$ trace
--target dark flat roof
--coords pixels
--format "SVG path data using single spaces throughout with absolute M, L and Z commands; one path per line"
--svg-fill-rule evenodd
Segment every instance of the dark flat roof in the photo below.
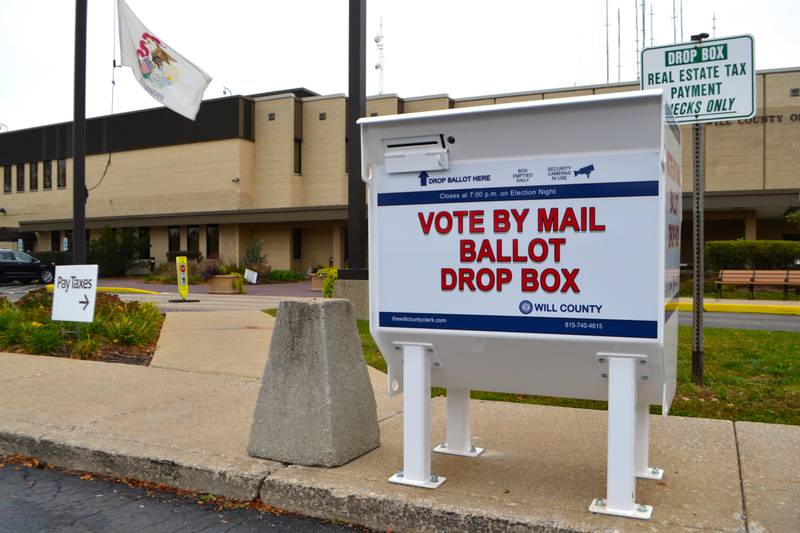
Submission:
M 242 96 L 238 95 L 203 100 L 195 121 L 190 120 L 164 107 L 152 108 L 96 117 L 87 119 L 86 138 L 86 154 L 90 155 L 209 141 L 232 139 L 236 138 L 254 140 L 253 125 L 254 98 L 276 94 L 293 93 L 298 97 L 318 96 L 304 87 Z M 72 157 L 72 122 L 60 123 L 0 133 L 0 166 Z

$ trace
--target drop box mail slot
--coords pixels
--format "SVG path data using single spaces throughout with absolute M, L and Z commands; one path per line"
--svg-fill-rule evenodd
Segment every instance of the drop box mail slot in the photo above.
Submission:
M 473 389 L 604 400 L 609 396 L 600 352 L 622 352 L 647 356 L 646 384 L 641 384 L 639 400 L 669 408 L 675 389 L 677 314 L 681 211 L 680 133 L 666 112 L 661 90 L 471 108 L 361 119 L 363 160 L 369 196 L 370 328 L 388 362 L 391 392 L 403 390 L 402 352 L 394 348 L 401 342 L 429 343 L 435 355 L 430 384 L 455 389 Z M 435 160 L 448 162 L 440 169 L 429 157 L 411 158 L 400 169 L 386 160 L 391 139 L 440 139 Z

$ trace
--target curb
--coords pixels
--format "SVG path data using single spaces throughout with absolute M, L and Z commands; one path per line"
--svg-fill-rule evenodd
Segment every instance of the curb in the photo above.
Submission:
M 223 467 L 214 468 L 203 465 L 203 455 L 174 450 L 167 456 L 160 450 L 151 449 L 136 442 L 120 441 L 104 446 L 95 446 L 91 443 L 85 443 L 85 436 L 62 430 L 53 430 L 52 434 L 36 436 L 26 432 L 0 431 L 0 455 L 19 454 L 37 459 L 55 466 L 123 478 L 128 478 L 162 484 L 181 489 L 218 495 L 238 500 L 249 501 L 255 499 L 265 478 L 273 472 L 284 467 L 281 463 L 262 461 L 263 465 L 241 464 L 231 461 Z
M 288 465 L 270 461 L 259 461 L 258 467 L 232 462 L 225 468 L 211 468 L 203 465 L 203 456 L 171 449 L 169 457 L 137 442 L 125 441 L 110 442 L 105 436 L 103 447 L 87 441 L 86 435 L 63 429 L 50 429 L 45 436 L 28 433 L 36 430 L 29 424 L 20 422 L 13 431 L 0 431 L 0 455 L 18 454 L 35 458 L 54 466 L 122 478 L 136 479 L 200 493 L 207 493 L 242 501 L 252 501 L 258 498 L 265 504 L 290 512 L 323 519 L 334 518 L 378 530 L 409 531 L 485 531 L 571 533 L 595 531 L 594 527 L 586 529 L 565 526 L 555 522 L 537 519 L 534 513 L 519 514 L 519 509 L 508 508 L 500 511 L 484 508 L 480 501 L 468 500 L 457 506 L 426 503 L 412 499 L 394 499 L 370 490 L 367 494 L 356 494 L 333 483 L 304 478 L 305 467 Z
M 377 491 L 368 490 L 366 494 L 358 493 L 339 487 L 334 483 L 307 479 L 302 471 L 305 467 L 289 465 L 277 473 L 266 478 L 260 492 L 261 501 L 289 512 L 328 520 L 332 517 L 353 524 L 357 524 L 379 531 L 417 532 L 421 531 L 434 532 L 438 531 L 576 533 L 597 531 L 596 525 L 585 529 L 536 518 L 535 511 L 519 516 L 519 510 L 516 506 L 501 511 L 486 509 L 480 502 L 467 497 L 457 506 L 440 503 L 427 503 L 413 497 L 397 499 L 382 495 Z
M 783 315 L 800 315 L 800 305 L 796 306 L 767 304 L 739 304 L 717 303 L 708 302 L 710 303 L 704 303 L 703 307 L 704 311 L 709 312 L 740 313 L 753 313 Z M 692 302 L 680 302 L 678 305 L 678 311 L 691 312 L 694 308 Z
M 104 292 L 124 294 L 136 294 L 157 295 L 162 294 L 159 292 L 135 288 L 119 287 L 97 287 L 96 292 Z M 46 291 L 53 292 L 53 284 L 45 285 Z

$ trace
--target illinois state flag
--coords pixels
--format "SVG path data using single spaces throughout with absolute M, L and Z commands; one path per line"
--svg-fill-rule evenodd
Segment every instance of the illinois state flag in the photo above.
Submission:
M 203 94 L 211 79 L 209 75 L 178 53 L 146 28 L 130 9 L 124 0 L 118 0 L 121 61 L 123 66 L 131 67 L 134 75 L 142 87 L 157 101 L 174 111 L 194 121 L 199 109 Z

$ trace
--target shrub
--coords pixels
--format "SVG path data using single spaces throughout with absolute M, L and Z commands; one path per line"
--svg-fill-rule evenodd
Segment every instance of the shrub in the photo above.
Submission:
M 99 351 L 101 345 L 100 340 L 96 337 L 87 336 L 87 337 L 78 339 L 71 344 L 71 351 L 73 356 L 79 359 L 93 359 Z
M 151 343 L 154 339 L 156 333 L 148 322 L 138 317 L 127 315 L 122 315 L 113 320 L 106 328 L 106 334 L 107 338 L 111 343 L 129 346 L 139 346 Z
M 156 305 L 148 302 L 134 302 L 128 305 L 130 310 L 132 304 L 136 304 L 137 304 L 134 312 L 138 318 L 145 322 L 149 325 L 154 327 L 160 325 L 163 318 L 163 315 Z
M 330 299 L 333 295 L 335 281 L 338 279 L 338 267 L 327 267 L 325 268 L 319 268 L 316 275 L 324 278 L 323 283 L 323 296 Z
M 708 241 L 705 246 L 706 262 L 710 270 L 737 269 L 784 269 L 793 264 L 796 258 L 800 257 L 800 241 L 783 241 L 771 240 L 749 241 L 739 239 L 731 241 Z
M 243 264 L 252 270 L 256 270 L 257 271 L 265 265 L 267 259 L 262 250 L 263 248 L 263 241 L 255 239 L 251 239 L 247 245 L 244 252 L 243 261 L 242 259 Z
M 47 310 L 49 312 L 52 307 L 52 294 L 48 292 L 45 288 L 41 288 L 29 292 L 15 303 L 16 307 L 24 312 L 28 312 L 36 310 Z
M 27 335 L 22 341 L 22 345 L 27 353 L 38 354 L 52 354 L 60 351 L 63 347 L 63 338 L 62 333 L 59 328 L 54 325 L 40 325 L 36 326 L 32 326 Z
M 177 269 L 174 260 L 169 263 L 162 263 L 155 267 L 154 271 L 150 274 L 145 275 L 144 282 L 152 283 L 177 284 Z M 188 264 L 189 279 L 188 280 L 190 285 L 200 283 L 204 280 L 201 274 L 199 264 L 191 261 Z
M 9 306 L 3 306 L 0 310 L 0 332 L 4 331 L 13 324 L 18 323 L 22 321 L 22 317 L 21 312 L 17 309 L 13 307 Z
M 117 231 L 113 231 L 108 227 L 104 227 L 99 237 L 90 242 L 88 257 L 90 263 L 97 263 L 99 268 L 99 275 L 103 276 L 124 275 L 134 260 L 138 259 L 139 240 L 130 227 Z
M 24 345 L 32 328 L 31 323 L 24 321 L 18 321 L 13 323 L 12 323 L 4 330 L 0 334 L 0 345 L 4 348 L 10 348 L 14 346 L 19 346 Z
M 272 270 L 269 275 L 269 282 L 289 282 L 302 281 L 306 279 L 307 275 L 303 272 L 288 270 Z
M 176 257 L 183 256 L 187 257 L 187 262 L 191 263 L 193 261 L 198 263 L 203 260 L 202 254 L 198 251 L 168 251 L 166 254 L 168 264 L 171 264 L 174 269 L 175 261 Z

